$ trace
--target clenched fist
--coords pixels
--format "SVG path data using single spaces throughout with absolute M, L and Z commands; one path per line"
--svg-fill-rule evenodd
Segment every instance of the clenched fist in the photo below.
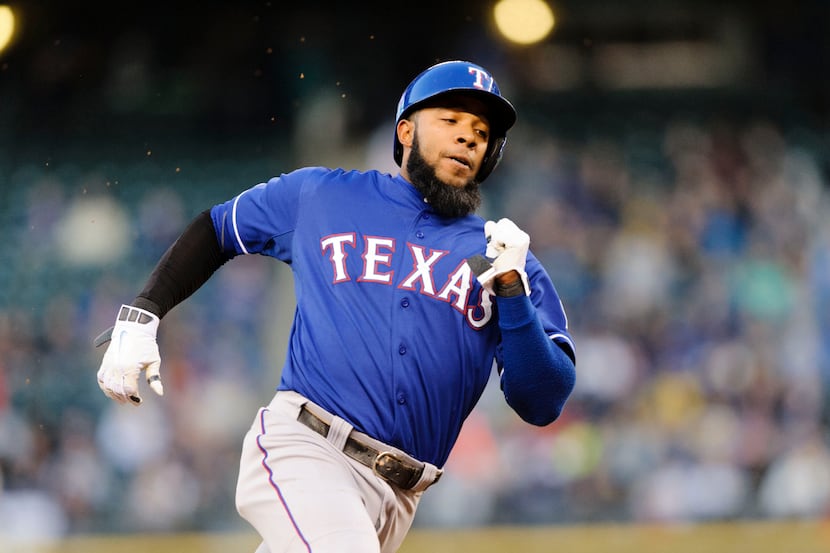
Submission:
M 139 392 L 138 376 L 143 371 L 152 390 L 160 396 L 164 394 L 160 376 L 160 356 L 156 338 L 159 322 L 159 318 L 151 312 L 128 305 L 122 305 L 116 322 L 112 330 L 110 341 L 97 374 L 98 384 L 105 395 L 122 403 L 129 402 L 137 407 L 142 401 Z
M 529 235 L 517 227 L 514 222 L 504 217 L 497 222 L 487 221 L 484 228 L 485 236 L 487 240 L 486 257 L 492 260 L 492 267 L 478 276 L 479 283 L 490 293 L 494 295 L 500 295 L 500 285 L 506 284 L 511 272 L 515 271 L 525 294 L 530 295 L 530 289 L 525 267 L 530 241 Z

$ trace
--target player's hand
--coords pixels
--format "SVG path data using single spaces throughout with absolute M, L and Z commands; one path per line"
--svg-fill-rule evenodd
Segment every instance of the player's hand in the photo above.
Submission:
M 111 338 L 97 374 L 98 384 L 105 395 L 121 403 L 130 403 L 136 406 L 142 402 L 139 392 L 139 375 L 143 371 L 152 390 L 160 396 L 164 394 L 160 376 L 160 356 L 156 338 L 159 321 L 158 317 L 148 311 L 128 305 L 122 305 L 116 322 L 111 332 Z
M 484 230 L 487 241 L 486 257 L 492 260 L 492 267 L 478 276 L 479 283 L 491 294 L 498 295 L 500 283 L 504 284 L 511 271 L 516 272 L 526 295 L 530 295 L 530 288 L 527 275 L 525 271 L 525 266 L 530 240 L 529 235 L 520 229 L 510 219 L 504 218 L 496 222 L 487 220 Z

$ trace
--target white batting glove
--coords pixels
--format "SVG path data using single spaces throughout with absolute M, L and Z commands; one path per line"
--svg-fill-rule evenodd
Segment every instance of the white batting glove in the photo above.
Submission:
M 121 403 L 129 402 L 137 407 L 141 402 L 138 379 L 141 372 L 145 371 L 146 379 L 152 390 L 160 396 L 164 395 L 160 375 L 160 356 L 156 338 L 159 322 L 159 318 L 151 312 L 128 305 L 122 305 L 116 322 L 111 332 L 111 338 L 97 375 L 98 384 L 105 395 Z
M 492 267 L 478 276 L 478 281 L 490 294 L 495 295 L 494 286 L 496 277 L 514 270 L 518 272 L 526 295 L 530 295 L 530 288 L 527 275 L 525 271 L 526 258 L 528 253 L 530 237 L 510 220 L 502 217 L 498 222 L 487 221 L 484 228 L 485 236 L 487 240 L 486 257 L 492 260 Z

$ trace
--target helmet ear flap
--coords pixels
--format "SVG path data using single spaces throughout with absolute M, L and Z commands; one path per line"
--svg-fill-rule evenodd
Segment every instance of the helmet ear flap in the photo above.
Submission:
M 488 148 L 477 176 L 477 180 L 481 182 L 494 170 L 501 160 L 507 139 L 506 136 L 502 136 L 495 139 L 492 144 Z

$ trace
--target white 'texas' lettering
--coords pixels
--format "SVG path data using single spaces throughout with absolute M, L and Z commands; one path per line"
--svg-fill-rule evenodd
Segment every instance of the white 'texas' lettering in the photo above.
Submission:
M 433 267 L 436 261 L 442 257 L 448 252 L 440 250 L 432 250 L 428 258 L 425 257 L 425 248 L 411 244 L 407 244 L 414 260 L 414 270 L 403 280 L 399 286 L 402 289 L 414 289 L 416 281 L 420 281 L 421 285 L 421 292 L 427 295 L 435 296 L 435 291 L 433 275 Z
M 467 302 L 472 286 L 472 271 L 468 264 L 464 260 L 449 276 L 446 283 L 442 289 L 438 294 L 438 298 L 448 302 L 452 304 L 454 308 L 464 314 Z M 455 295 L 455 301 L 451 300 L 450 295 Z
M 391 266 L 391 254 L 394 250 L 395 241 L 391 238 L 375 237 L 368 236 L 364 237 L 365 249 L 362 257 L 364 261 L 364 268 L 363 273 L 358 280 L 371 282 L 390 283 L 392 278 L 392 272 L 388 272 L 382 273 L 378 272 L 378 265 Z M 389 250 L 389 253 L 381 253 L 381 249 Z
M 446 278 L 442 287 L 436 292 L 436 278 L 435 271 L 437 262 L 450 252 L 442 250 L 431 250 L 407 242 L 413 269 L 397 285 L 398 289 L 414 291 L 419 288 L 421 294 L 450 305 L 464 316 L 470 327 L 477 330 L 482 328 L 491 320 L 493 313 L 492 299 L 486 291 L 480 289 L 476 304 L 467 305 L 474 287 L 474 275 L 466 261 L 462 261 Z M 395 281 L 395 271 L 390 267 L 402 265 L 393 261 L 393 257 L 396 252 L 396 241 L 392 238 L 373 236 L 363 236 L 363 264 L 362 272 L 356 281 L 392 285 Z M 329 258 L 333 269 L 333 285 L 352 281 L 346 261 L 349 255 L 347 248 L 355 249 L 357 238 L 355 233 L 331 234 L 321 239 L 321 253 Z M 387 271 L 381 271 L 382 267 L 391 268 Z
M 321 241 L 321 250 L 324 256 L 327 250 L 331 251 L 329 258 L 332 264 L 334 271 L 334 283 L 342 282 L 350 280 L 346 267 L 345 262 L 347 255 L 344 250 L 344 244 L 348 243 L 353 247 L 355 243 L 355 233 L 347 233 L 345 234 L 338 234 L 323 238 Z
M 479 294 L 479 301 L 478 305 L 471 306 L 467 308 L 466 319 L 472 328 L 479 329 L 485 326 L 492 319 L 492 297 L 482 288 Z

